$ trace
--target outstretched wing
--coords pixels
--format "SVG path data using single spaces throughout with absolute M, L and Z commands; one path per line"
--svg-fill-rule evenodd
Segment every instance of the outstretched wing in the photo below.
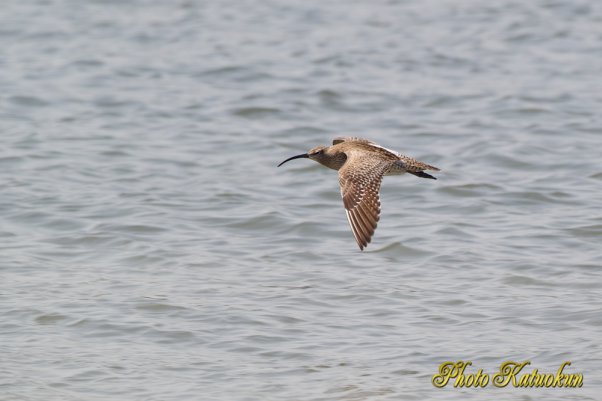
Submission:
M 390 167 L 389 162 L 368 156 L 349 152 L 347 161 L 339 171 L 339 179 L 342 197 L 348 220 L 357 243 L 361 250 L 370 242 L 380 216 L 380 206 L 379 191 L 383 176 Z
M 336 137 L 335 139 L 334 137 L 332 144 L 335 145 L 344 142 L 356 142 L 368 144 L 375 145 L 375 143 L 366 139 L 358 137 Z

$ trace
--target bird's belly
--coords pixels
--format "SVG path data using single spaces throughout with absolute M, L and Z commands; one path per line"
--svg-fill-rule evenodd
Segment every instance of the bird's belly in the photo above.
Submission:
M 385 175 L 401 175 L 406 173 L 408 171 L 402 166 L 397 164 L 393 164 L 393 165 L 391 168 Z

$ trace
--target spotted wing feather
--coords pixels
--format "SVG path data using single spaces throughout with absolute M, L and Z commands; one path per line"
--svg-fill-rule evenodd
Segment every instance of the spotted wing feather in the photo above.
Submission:
M 370 242 L 376 228 L 380 215 L 380 206 L 379 191 L 383 176 L 390 167 L 389 163 L 369 157 L 360 155 L 348 154 L 347 162 L 339 171 L 339 179 L 343 201 L 346 210 L 346 214 L 354 236 L 361 250 Z

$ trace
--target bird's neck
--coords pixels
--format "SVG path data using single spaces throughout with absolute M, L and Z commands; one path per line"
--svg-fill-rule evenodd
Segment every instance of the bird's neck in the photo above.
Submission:
M 325 157 L 319 160 L 318 161 L 318 162 L 326 167 L 336 170 L 339 170 L 344 164 L 347 158 L 345 154 L 344 153 L 340 153 L 340 154 L 333 155 L 328 157 Z

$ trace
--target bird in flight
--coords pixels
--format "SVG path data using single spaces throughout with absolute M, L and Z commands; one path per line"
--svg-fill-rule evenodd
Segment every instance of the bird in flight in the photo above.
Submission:
M 353 137 L 338 137 L 333 140 L 332 146 L 317 146 L 306 153 L 291 157 L 280 163 L 278 167 L 291 160 L 299 158 L 309 158 L 331 169 L 338 170 L 340 189 L 348 221 L 358 246 L 362 251 L 370 242 L 380 217 L 380 205 L 379 192 L 382 180 L 385 175 L 399 175 L 407 173 L 423 178 L 436 179 L 435 177 L 425 172 L 425 170 L 439 171 L 441 169 L 383 147 L 363 138 Z

